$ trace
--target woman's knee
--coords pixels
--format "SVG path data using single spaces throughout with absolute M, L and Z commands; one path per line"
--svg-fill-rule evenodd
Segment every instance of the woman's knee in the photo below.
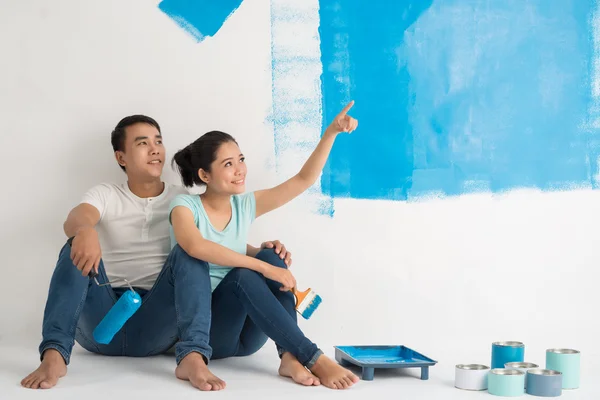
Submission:
M 260 260 L 270 264 L 277 267 L 287 269 L 284 259 L 281 258 L 280 255 L 275 252 L 275 249 L 263 249 L 257 254 L 256 258 Z
M 230 277 L 227 278 L 234 280 L 238 285 L 246 285 L 244 284 L 255 285 L 260 282 L 264 282 L 264 277 L 260 273 L 250 269 L 244 268 L 235 268 L 229 272 Z

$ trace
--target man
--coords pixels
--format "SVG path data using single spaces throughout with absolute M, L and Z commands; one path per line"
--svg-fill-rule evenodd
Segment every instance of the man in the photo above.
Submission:
M 51 280 L 42 327 L 42 341 L 39 347 L 41 366 L 21 381 L 23 387 L 49 389 L 66 373 L 75 339 L 86 350 L 104 355 L 149 356 L 164 353 L 175 344 L 178 378 L 189 380 L 191 374 L 205 382 L 203 389 L 224 389 L 225 383 L 210 372 L 207 365 L 210 354 L 209 337 L 210 321 L 197 310 L 210 304 L 210 290 L 199 290 L 204 285 L 211 286 L 207 264 L 189 256 L 177 245 L 171 252 L 168 215 L 169 204 L 176 195 L 186 192 L 184 188 L 162 182 L 161 177 L 165 159 L 165 150 L 159 125 L 154 119 L 140 114 L 123 118 L 112 131 L 111 140 L 117 162 L 127 176 L 127 183 L 97 185 L 85 194 L 80 204 L 71 210 L 64 225 L 65 234 L 69 239 L 62 249 Z M 142 305 L 108 344 L 98 344 L 91 333 L 121 295 L 129 288 L 127 281 L 142 297 Z M 291 254 L 277 241 L 262 243 L 261 248 L 274 248 L 287 265 L 291 264 Z M 89 276 L 94 269 L 101 283 L 111 281 L 111 285 L 99 286 Z M 255 255 L 261 250 L 248 245 L 248 255 Z

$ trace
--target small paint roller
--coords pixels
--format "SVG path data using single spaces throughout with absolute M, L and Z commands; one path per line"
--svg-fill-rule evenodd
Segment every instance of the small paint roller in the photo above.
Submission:
M 296 288 L 292 288 L 292 292 L 296 298 L 296 303 L 295 307 L 297 312 L 305 319 L 309 319 L 321 303 L 323 299 L 310 288 L 303 292 L 299 292 Z
M 138 310 L 142 303 L 141 296 L 137 293 L 126 279 L 100 284 L 97 279 L 97 273 L 93 268 L 88 277 L 95 279 L 94 280 L 98 286 L 105 286 L 117 282 L 124 281 L 131 289 L 123 293 L 119 299 L 111 308 L 101 321 L 96 327 L 93 332 L 93 336 L 96 341 L 101 344 L 107 344 L 111 342 L 114 336 L 123 326 L 134 313 Z

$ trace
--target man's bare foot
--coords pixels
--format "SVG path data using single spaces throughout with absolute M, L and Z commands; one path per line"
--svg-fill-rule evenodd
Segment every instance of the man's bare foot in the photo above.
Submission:
M 191 384 L 202 391 L 217 391 L 225 388 L 226 383 L 211 373 L 206 364 L 202 355 L 196 352 L 192 352 L 182 359 L 175 371 L 176 377 L 182 380 L 190 381 Z
M 348 388 L 359 381 L 358 377 L 348 370 L 344 368 L 331 359 L 324 355 L 321 355 L 311 369 L 312 373 L 317 376 L 326 387 L 333 389 L 344 389 Z
M 320 380 L 302 365 L 295 356 L 288 352 L 287 352 L 282 355 L 279 371 L 279 374 L 284 377 L 292 378 L 296 383 L 307 386 L 320 386 Z
M 21 381 L 21 385 L 24 387 L 34 389 L 49 389 L 56 385 L 59 379 L 60 378 L 66 375 L 67 369 L 66 364 L 61 354 L 56 349 L 49 349 L 44 352 L 41 364 L 37 369 Z

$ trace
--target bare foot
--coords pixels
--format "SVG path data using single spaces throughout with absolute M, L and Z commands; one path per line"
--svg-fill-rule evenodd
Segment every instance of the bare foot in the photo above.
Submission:
M 176 377 L 180 379 L 189 381 L 195 387 L 202 391 L 217 391 L 225 388 L 226 383 L 211 373 L 206 364 L 202 355 L 196 352 L 192 352 L 182 359 L 175 371 Z
M 295 356 L 288 352 L 283 354 L 279 370 L 279 374 L 284 377 L 292 378 L 297 383 L 306 386 L 320 386 L 320 380 L 302 365 Z
M 359 381 L 358 377 L 348 370 L 344 368 L 334 361 L 324 355 L 321 355 L 315 364 L 311 369 L 312 373 L 317 376 L 326 387 L 333 389 L 344 389 L 348 388 Z
M 58 379 L 66 375 L 67 369 L 65 362 L 61 354 L 56 349 L 49 349 L 44 352 L 41 364 L 37 369 L 21 381 L 21 385 L 24 387 L 34 389 L 49 389 L 56 385 L 58 381 Z

